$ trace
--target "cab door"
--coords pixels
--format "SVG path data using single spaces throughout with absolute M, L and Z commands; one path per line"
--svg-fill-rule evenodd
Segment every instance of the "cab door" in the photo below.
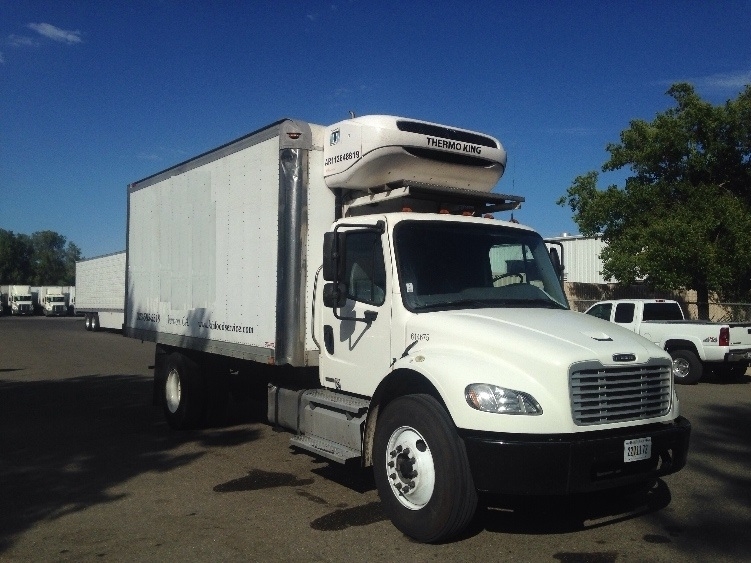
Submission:
M 317 305 L 320 309 L 320 330 L 316 330 L 321 350 L 319 361 L 320 376 L 323 386 L 366 396 L 372 395 L 378 383 L 390 369 L 391 294 L 387 265 L 391 263 L 384 250 L 387 235 L 368 230 L 346 232 L 346 242 L 343 254 L 343 275 L 341 280 L 346 288 L 346 299 L 340 307 L 324 307 L 320 298 Z

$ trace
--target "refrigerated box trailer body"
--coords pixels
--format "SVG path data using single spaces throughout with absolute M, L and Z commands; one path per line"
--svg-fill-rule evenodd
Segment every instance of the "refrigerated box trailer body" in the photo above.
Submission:
M 114 330 L 122 330 L 124 319 L 126 251 L 115 253 L 92 258 L 76 262 L 75 315 L 85 315 L 85 326 L 86 330 L 96 331 L 102 328 Z
M 221 416 L 230 382 L 239 378 L 263 383 L 270 422 L 292 431 L 291 445 L 334 461 L 372 466 L 385 511 L 399 529 L 419 541 L 437 541 L 458 534 L 472 519 L 479 491 L 518 494 L 562 494 L 611 488 L 674 473 L 685 465 L 690 425 L 680 416 L 667 353 L 637 335 L 569 310 L 555 263 L 538 233 L 528 227 L 492 218 L 492 213 L 518 208 L 524 198 L 491 192 L 506 167 L 505 151 L 494 137 L 438 124 L 386 116 L 367 116 L 326 127 L 287 119 L 128 186 L 125 335 L 156 342 L 154 396 L 173 428 L 189 428 Z

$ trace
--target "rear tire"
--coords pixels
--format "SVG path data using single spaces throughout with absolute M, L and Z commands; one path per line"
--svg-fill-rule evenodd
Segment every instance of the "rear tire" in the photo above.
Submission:
M 669 352 L 673 361 L 673 373 L 676 384 L 696 384 L 701 378 L 703 374 L 703 365 L 694 352 L 684 349 L 677 349 Z
M 186 430 L 198 427 L 203 420 L 206 402 L 204 390 L 203 379 L 200 368 L 194 361 L 179 353 L 172 353 L 167 360 L 166 369 L 166 377 L 164 378 L 163 409 L 165 417 L 170 427 L 176 430 Z
M 99 319 L 97 313 L 93 313 L 91 317 L 91 331 L 95 332 L 99 331 L 100 327 Z
M 455 536 L 462 532 L 472 520 L 476 511 L 478 499 L 472 478 L 463 441 L 459 437 L 449 415 L 436 399 L 428 395 L 416 394 L 393 399 L 378 418 L 374 441 L 374 476 L 384 510 L 396 527 L 406 535 L 420 542 L 438 542 Z
M 85 330 L 90 331 L 91 331 L 91 324 L 92 322 L 91 315 L 87 313 L 85 316 Z

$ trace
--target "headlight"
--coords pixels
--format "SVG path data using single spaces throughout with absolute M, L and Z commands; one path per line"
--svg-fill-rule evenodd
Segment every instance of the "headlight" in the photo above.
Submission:
M 476 383 L 466 387 L 465 396 L 467 403 L 472 407 L 480 411 L 505 414 L 539 415 L 543 413 L 541 406 L 531 395 L 515 390 L 502 388 L 495 385 Z

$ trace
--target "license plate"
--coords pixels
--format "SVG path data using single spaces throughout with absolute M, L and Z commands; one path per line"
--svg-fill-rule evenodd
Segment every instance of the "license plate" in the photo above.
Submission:
M 647 459 L 651 458 L 651 437 L 644 438 L 634 439 L 624 441 L 624 462 L 630 462 Z

